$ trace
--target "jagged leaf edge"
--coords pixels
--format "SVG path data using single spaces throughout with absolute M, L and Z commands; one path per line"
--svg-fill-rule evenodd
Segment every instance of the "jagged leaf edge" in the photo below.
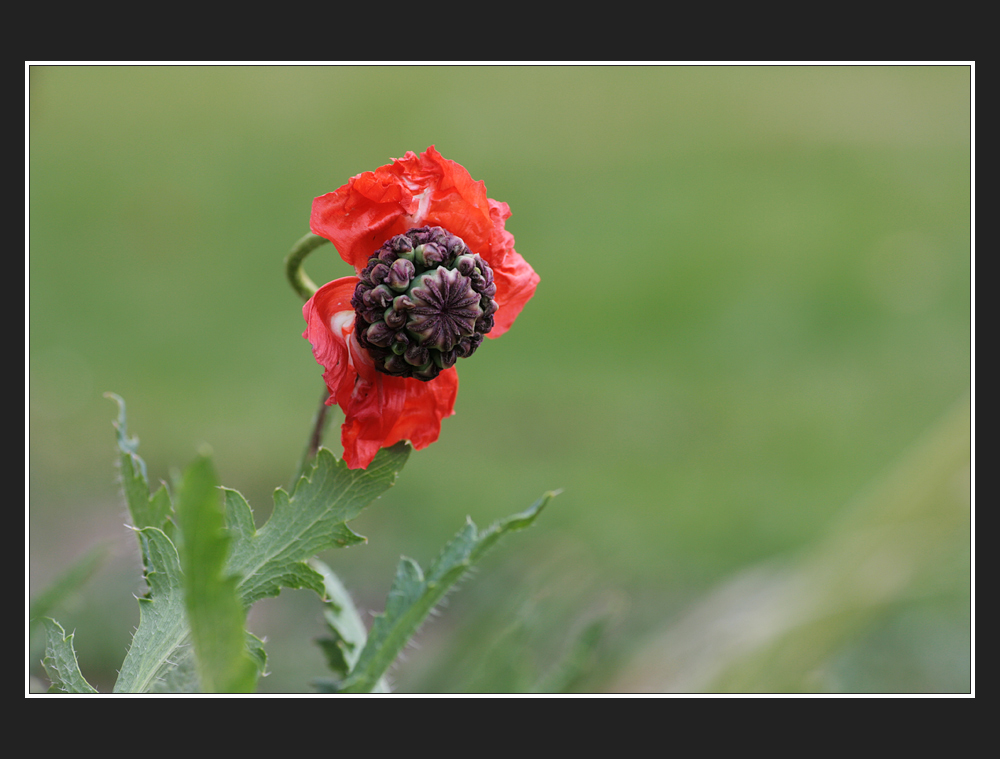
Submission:
M 179 554 L 174 544 L 164 532 L 153 526 L 136 530 L 142 548 L 148 592 L 138 600 L 140 607 L 140 622 L 134 634 L 114 688 L 114 692 L 142 693 L 153 690 L 169 669 L 178 666 L 181 652 L 187 656 L 190 643 L 190 632 L 184 607 L 183 586 Z
M 527 510 L 497 522 L 480 532 L 470 518 L 465 526 L 445 547 L 425 575 L 414 560 L 402 557 L 387 600 L 385 613 L 377 616 L 354 670 L 338 687 L 339 692 L 369 692 L 388 669 L 431 611 L 452 587 L 503 535 L 530 526 L 552 498 L 561 491 L 552 491 L 547 493 Z
M 268 522 L 259 529 L 253 528 L 252 511 L 244 498 L 235 490 L 225 490 L 227 522 L 235 538 L 227 564 L 228 571 L 239 576 L 238 590 L 245 607 L 262 598 L 277 596 L 282 588 L 309 588 L 321 596 L 325 593 L 322 576 L 307 563 L 322 550 L 356 544 L 365 540 L 347 527 L 346 523 L 359 515 L 361 511 L 394 485 L 409 455 L 410 449 L 404 442 L 381 450 L 367 470 L 350 469 L 327 449 L 320 448 L 312 468 L 300 478 L 291 496 L 282 488 L 275 489 L 274 510 Z
M 42 663 L 50 682 L 49 693 L 80 693 L 95 694 L 99 692 L 85 680 L 80 670 L 73 643 L 74 633 L 67 634 L 62 626 L 53 618 L 43 617 L 41 622 L 45 630 L 47 639 L 46 650 Z

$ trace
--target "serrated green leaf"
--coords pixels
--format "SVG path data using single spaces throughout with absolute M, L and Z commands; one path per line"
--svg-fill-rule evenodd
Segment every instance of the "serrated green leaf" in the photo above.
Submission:
M 301 477 L 291 497 L 280 487 L 274 494 L 275 505 L 270 520 L 259 530 L 254 529 L 251 512 L 245 500 L 236 491 L 226 490 L 226 512 L 229 520 L 228 527 L 234 540 L 227 566 L 228 572 L 240 576 L 238 591 L 245 607 L 262 598 L 279 595 L 281 588 L 310 588 L 322 596 L 324 592 L 323 577 L 306 562 L 322 550 L 354 544 L 365 540 L 346 527 L 346 522 L 356 517 L 365 507 L 393 485 L 409 454 L 409 446 L 401 443 L 381 450 L 367 470 L 349 469 L 328 450 L 321 448 L 308 475 Z
M 257 668 L 246 652 L 245 609 L 236 595 L 236 576 L 222 576 L 230 541 L 224 530 L 224 515 L 216 477 L 210 459 L 202 456 L 186 469 L 177 494 L 177 512 L 181 537 L 181 558 L 185 604 L 197 661 L 197 670 L 202 691 L 211 693 L 252 692 L 256 684 Z
M 87 682 L 80 671 L 73 645 L 73 633 L 67 634 L 59 623 L 49 617 L 41 620 L 45 630 L 47 641 L 46 652 L 42 664 L 51 682 L 49 693 L 97 693 L 98 691 Z
M 121 457 L 122 483 L 141 549 L 149 592 L 140 600 L 140 622 L 114 688 L 115 692 L 195 692 L 202 681 L 208 690 L 251 690 L 267 661 L 260 641 L 244 630 L 246 609 L 259 598 L 277 595 L 282 587 L 309 588 L 323 594 L 323 577 L 305 562 L 321 550 L 365 541 L 344 524 L 393 484 L 410 451 L 403 443 L 381 451 L 368 470 L 350 470 L 322 448 L 307 476 L 300 479 L 291 497 L 279 488 L 272 517 L 264 527 L 256 531 L 250 507 L 237 491 L 226 490 L 224 519 L 207 459 L 196 463 L 178 483 L 178 492 L 184 491 L 187 525 L 182 536 L 174 526 L 171 498 L 163 486 L 150 498 L 144 462 L 136 453 L 138 441 L 126 434 L 124 401 L 110 394 L 119 404 L 119 417 L 115 425 Z M 181 558 L 174 541 L 175 531 L 180 540 L 189 576 L 181 572 Z M 188 620 L 195 620 L 194 636 Z
M 183 582 L 179 555 L 172 541 L 160 529 L 149 527 L 136 531 L 142 548 L 148 593 L 138 600 L 140 607 L 140 621 L 114 687 L 116 693 L 141 693 L 157 690 L 170 674 L 174 679 L 170 688 L 173 692 L 193 692 L 197 690 L 197 682 L 191 666 L 189 676 L 182 682 L 176 682 L 177 672 L 170 673 L 191 655 L 189 631 L 184 603 Z
M 133 523 L 136 528 L 155 527 L 165 531 L 169 536 L 171 529 L 167 525 L 172 509 L 169 495 L 164 487 L 160 487 L 151 498 L 148 482 L 145 462 L 137 455 L 138 438 L 127 435 L 127 423 L 125 401 L 111 392 L 104 395 L 115 401 L 119 408 L 118 418 L 113 424 L 116 431 L 119 451 L 119 467 L 122 487 Z
M 433 608 L 454 585 L 502 536 L 531 525 L 556 492 L 549 492 L 526 511 L 498 522 L 480 532 L 470 518 L 466 525 L 444 549 L 425 575 L 417 563 L 403 556 L 398 566 L 396 577 L 388 595 L 385 612 L 376 618 L 365 645 L 352 672 L 339 686 L 339 692 L 370 692 Z
M 198 686 L 183 599 L 183 583 L 178 552 L 171 538 L 173 530 L 171 501 L 166 488 L 162 486 L 150 497 L 145 462 L 137 455 L 138 439 L 128 435 L 125 403 L 118 395 L 106 393 L 119 405 L 119 417 L 113 424 L 117 434 L 121 483 L 139 544 L 148 591 L 139 601 L 140 621 L 114 687 L 115 693 L 163 691 L 176 692 L 195 692 Z

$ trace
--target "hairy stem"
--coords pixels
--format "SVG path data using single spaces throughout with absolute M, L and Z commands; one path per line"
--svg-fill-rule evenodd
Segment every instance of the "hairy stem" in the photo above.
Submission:
M 296 485 L 316 456 L 322 442 L 324 434 L 330 423 L 332 416 L 326 403 L 329 394 L 325 389 L 320 399 L 319 407 L 314 417 L 312 430 L 306 447 L 301 458 L 295 475 L 290 485 L 289 493 L 293 492 Z

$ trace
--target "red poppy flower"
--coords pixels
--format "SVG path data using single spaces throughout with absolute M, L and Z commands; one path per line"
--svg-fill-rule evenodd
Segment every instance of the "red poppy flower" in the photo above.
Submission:
M 345 461 L 350 468 L 366 468 L 380 448 L 407 439 L 418 450 L 437 440 L 442 417 L 453 415 L 458 383 L 455 360 L 475 352 L 485 336 L 493 338 L 505 333 L 534 292 L 540 277 L 514 249 L 514 237 L 503 227 L 511 212 L 507 204 L 487 198 L 484 182 L 474 181 L 464 167 L 442 157 L 433 146 L 419 156 L 411 152 L 376 171 L 359 174 L 338 190 L 315 199 L 311 216 L 311 231 L 331 241 L 343 259 L 359 274 L 324 284 L 305 305 L 306 332 L 330 393 L 327 405 L 338 404 L 347 416 L 341 432 Z

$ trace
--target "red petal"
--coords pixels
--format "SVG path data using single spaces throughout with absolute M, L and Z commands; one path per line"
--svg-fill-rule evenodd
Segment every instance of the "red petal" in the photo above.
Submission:
M 338 190 L 314 199 L 310 225 L 313 232 L 331 240 L 343 259 L 360 273 L 369 258 L 385 241 L 414 227 L 441 226 L 462 238 L 474 252 L 482 253 L 488 248 L 493 226 L 484 183 L 474 181 L 463 166 L 442 157 L 433 146 L 419 156 L 411 152 L 376 171 L 359 174 Z
M 453 414 L 458 385 L 457 373 L 453 367 L 429 382 L 390 376 L 377 371 L 354 337 L 354 312 L 349 302 L 359 278 L 351 276 L 325 284 L 302 308 L 308 326 L 303 334 L 311 343 L 316 360 L 324 367 L 323 377 L 330 395 L 327 404 L 337 403 L 346 414 L 341 434 L 345 461 L 350 469 L 367 468 L 380 448 L 408 439 L 418 451 L 438 439 L 441 419 Z
M 505 333 L 513 323 L 528 300 L 533 296 L 540 278 L 527 261 L 514 250 L 514 238 L 505 228 L 505 221 L 511 214 L 508 204 L 492 200 L 489 201 L 491 219 L 493 225 L 489 251 L 485 257 L 493 270 L 497 291 L 495 298 L 498 308 L 494 318 L 494 327 L 487 336 L 494 339 Z
M 444 158 L 432 146 L 418 157 L 409 152 L 406 158 L 397 160 L 392 167 L 400 169 L 400 180 L 410 188 L 417 202 L 417 207 L 410 218 L 414 227 L 427 226 L 440 226 L 460 237 L 473 252 L 482 254 L 488 249 L 493 225 L 484 181 L 474 181 L 468 171 L 458 163 Z
M 352 331 L 354 314 L 350 300 L 359 279 L 353 276 L 335 280 L 321 287 L 303 307 L 303 315 L 308 325 L 303 335 L 311 344 L 315 358 L 325 369 L 323 377 L 331 396 L 327 403 L 332 404 L 340 386 L 346 382 L 350 384 L 355 373 L 351 362 L 346 340 L 345 328 L 348 333 Z M 334 315 L 345 314 L 338 317 L 338 323 L 344 327 L 335 331 L 331 325 Z
M 392 444 L 388 441 L 391 430 L 400 416 L 407 396 L 405 380 L 375 372 L 374 383 L 357 376 L 352 387 L 344 387 L 338 395 L 338 402 L 345 414 L 341 437 L 344 450 L 344 460 L 350 469 L 367 468 L 380 448 Z
M 370 256 L 389 238 L 408 229 L 400 220 L 415 208 L 412 193 L 385 166 L 374 172 L 367 172 L 358 175 L 336 191 L 314 199 L 310 222 L 311 231 L 331 241 L 343 259 L 360 273 Z
M 504 227 L 510 212 L 508 205 L 488 198 L 484 182 L 474 180 L 464 167 L 441 156 L 432 145 L 420 156 L 412 152 L 373 172 L 360 173 L 338 190 L 314 199 L 310 225 L 313 232 L 332 241 L 341 257 L 360 273 L 373 253 L 390 238 L 415 227 L 439 226 L 462 238 L 471 251 L 482 256 L 493 268 L 498 308 L 489 337 L 496 337 L 508 330 L 527 301 L 532 297 L 540 278 L 514 248 L 514 238 Z M 306 333 L 318 362 L 325 366 L 324 379 L 331 394 L 328 403 L 338 402 L 347 417 L 342 429 L 345 460 L 350 468 L 367 467 L 380 448 L 408 439 L 418 450 L 437 440 L 442 418 L 452 415 L 459 381 L 454 366 L 428 383 L 378 373 L 353 336 L 354 315 L 350 302 L 358 278 L 349 276 L 323 286 L 305 306 Z
M 505 333 L 511 326 L 527 302 L 534 294 L 540 278 L 531 267 L 520 255 L 506 256 L 504 263 L 500 265 L 492 265 L 497 291 L 495 298 L 498 308 L 494 318 L 494 327 L 486 337 L 495 338 Z
M 454 406 L 458 389 L 458 375 L 454 366 L 442 372 L 436 379 L 426 382 L 410 378 L 405 380 L 407 394 L 403 411 L 386 440 L 385 445 L 391 445 L 400 440 L 409 440 L 417 451 L 438 440 L 441 420 L 454 414 Z
M 394 377 L 374 371 L 373 382 L 357 376 L 355 385 L 337 398 L 346 415 L 341 438 L 344 449 L 344 459 L 349 468 L 367 468 L 380 448 L 390 446 L 402 440 L 408 440 L 418 451 L 439 439 L 441 419 L 453 414 L 458 385 L 457 373 L 453 367 L 427 383 L 416 379 Z
M 504 227 L 511 213 L 508 204 L 487 198 L 485 184 L 474 180 L 463 166 L 444 157 L 432 146 L 419 156 L 412 152 L 375 171 L 359 174 L 338 190 L 314 200 L 311 222 L 312 231 L 331 240 L 344 260 L 361 272 L 370 257 L 385 241 L 414 227 L 440 226 L 461 237 L 473 252 L 482 255 L 493 268 L 497 287 L 495 325 L 489 336 L 498 337 L 509 329 L 525 304 L 534 294 L 539 278 L 532 268 L 514 249 L 514 238 Z

